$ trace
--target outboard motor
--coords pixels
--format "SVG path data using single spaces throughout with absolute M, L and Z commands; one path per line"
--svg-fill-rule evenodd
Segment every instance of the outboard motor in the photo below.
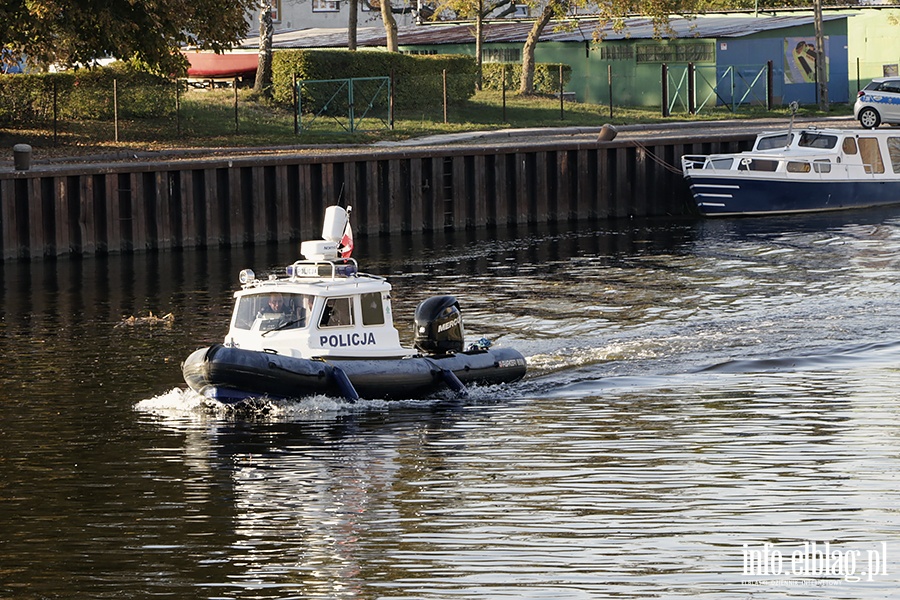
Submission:
M 454 296 L 445 295 L 432 297 L 420 303 L 415 312 L 415 328 L 414 347 L 426 354 L 439 355 L 451 353 L 462 352 L 464 344 L 464 329 L 459 304 Z

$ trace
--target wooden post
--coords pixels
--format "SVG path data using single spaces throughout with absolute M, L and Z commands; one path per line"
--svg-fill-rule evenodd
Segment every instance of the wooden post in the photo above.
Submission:
M 119 140 L 118 119 L 117 92 L 117 81 L 114 77 L 113 84 L 113 97 L 114 119 L 114 139 L 117 144 Z
M 608 64 L 607 69 L 608 85 L 609 107 L 609 118 L 612 119 L 613 117 L 613 103 L 612 80 L 612 71 L 611 64 Z
M 507 122 L 506 109 L 506 63 L 502 63 L 502 82 L 501 86 L 502 106 L 502 122 Z
M 559 87 L 560 109 L 560 120 L 564 120 L 564 105 L 563 82 L 563 65 L 561 62 L 559 65 Z
M 55 78 L 53 80 L 53 87 L 52 91 L 53 99 L 53 135 L 54 145 L 58 142 L 58 97 L 57 82 Z
M 689 114 L 694 115 L 696 112 L 695 87 L 695 72 L 693 63 L 689 62 L 687 67 L 688 71 L 687 77 L 688 93 L 688 108 Z
M 661 113 L 664 118 L 669 116 L 668 99 L 668 73 L 667 64 L 663 63 L 661 66 L 661 83 L 662 109 Z
M 443 85 L 443 120 L 444 124 L 448 124 L 448 105 L 447 82 L 447 70 L 443 69 L 442 73 Z
M 181 137 L 180 118 L 180 87 L 178 78 L 176 76 L 175 81 L 175 109 L 176 131 L 179 138 Z
M 234 111 L 234 117 L 235 133 L 238 133 L 239 128 L 238 105 L 238 79 L 236 76 L 233 80 L 234 97 L 233 101 Z
M 299 109 L 298 104 L 297 81 L 296 73 L 292 73 L 292 99 L 293 121 L 294 133 L 295 135 L 299 134 Z
M 395 108 L 395 72 L 392 67 L 390 74 L 389 87 L 389 126 L 390 130 L 394 130 Z

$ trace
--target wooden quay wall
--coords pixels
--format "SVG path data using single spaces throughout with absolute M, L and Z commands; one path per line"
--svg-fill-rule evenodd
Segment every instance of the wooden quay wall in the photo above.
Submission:
M 681 155 L 747 150 L 755 136 L 751 133 L 726 135 L 672 136 L 667 138 L 537 142 L 502 146 L 479 145 L 382 149 L 348 149 L 309 153 L 299 152 L 153 161 L 70 165 L 36 164 L 24 172 L 0 167 L 0 247 L 5 260 L 279 242 L 319 238 L 325 207 L 338 202 L 352 206 L 354 233 L 361 236 L 534 223 L 612 219 L 633 216 L 693 215 L 688 188 L 678 171 Z

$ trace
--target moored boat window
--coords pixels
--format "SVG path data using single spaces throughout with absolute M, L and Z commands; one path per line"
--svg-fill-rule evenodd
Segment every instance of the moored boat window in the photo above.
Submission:
M 763 137 L 759 139 L 756 146 L 755 150 L 764 150 L 776 148 L 782 148 L 790 144 L 789 143 L 788 134 L 783 134 Z M 793 139 L 793 134 L 789 138 Z
M 827 135 L 816 132 L 803 132 L 798 143 L 798 146 L 822 149 L 830 149 L 836 147 L 837 143 L 837 136 L 833 135 Z
M 360 299 L 363 325 L 383 325 L 385 321 L 381 292 L 368 293 L 361 294 Z
M 894 173 L 900 174 L 900 137 L 888 137 L 887 142 L 891 164 Z
M 809 162 L 793 161 L 789 161 L 786 168 L 788 172 L 795 173 L 806 173 L 810 172 L 811 168 Z
M 827 160 L 823 159 L 819 159 L 814 161 L 813 166 L 814 170 L 819 173 L 830 173 L 832 169 L 831 162 Z
M 730 170 L 732 167 L 734 159 L 729 157 L 727 158 L 720 158 L 712 159 L 706 164 L 705 168 L 709 169 L 720 170 Z
M 871 138 L 860 137 L 858 142 L 861 158 L 867 173 L 878 174 L 884 173 L 884 165 L 880 147 L 879 146 L 877 138 Z
M 845 155 L 857 155 L 857 147 L 855 139 L 851 137 L 845 137 L 842 144 L 842 149 Z
M 739 166 L 739 170 L 762 171 L 772 172 L 776 171 L 779 163 L 777 160 L 755 159 L 743 159 Z

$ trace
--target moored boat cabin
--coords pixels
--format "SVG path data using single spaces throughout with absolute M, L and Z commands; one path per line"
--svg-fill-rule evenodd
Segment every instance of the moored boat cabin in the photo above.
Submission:
M 893 176 L 900 178 L 900 132 L 861 130 L 809 129 L 759 134 L 752 150 L 740 153 L 685 157 L 685 168 L 707 171 L 740 171 L 750 176 L 754 172 L 765 173 L 767 177 L 779 174 L 791 179 L 802 178 L 804 173 L 815 179 L 839 179 Z

